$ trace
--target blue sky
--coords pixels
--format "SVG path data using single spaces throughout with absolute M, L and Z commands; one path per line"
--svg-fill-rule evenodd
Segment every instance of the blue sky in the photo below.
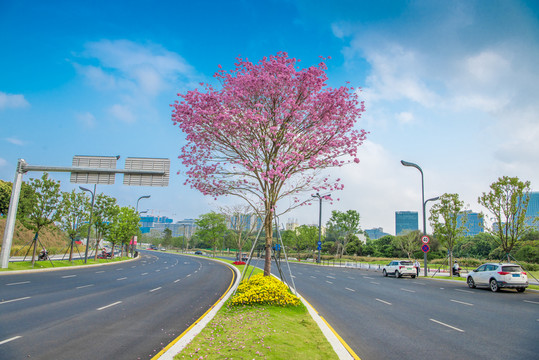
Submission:
M 218 64 L 230 70 L 238 54 L 253 61 L 284 50 L 306 67 L 318 63 L 319 56 L 330 57 L 328 73 L 330 86 L 341 86 L 347 81 L 363 90 L 360 94 L 367 109 L 358 126 L 371 132 L 360 151 L 360 164 L 330 171 L 343 179 L 345 190 L 332 196 L 341 200 L 323 205 L 324 222 L 332 210 L 356 209 L 361 215 L 363 228 L 383 227 L 386 232 L 395 233 L 395 210 L 421 211 L 421 187 L 419 171 L 401 166 L 400 159 L 418 163 L 425 173 L 425 198 L 457 192 L 473 211 L 482 211 L 476 200 L 499 176 L 508 175 L 531 181 L 532 190 L 539 189 L 539 7 L 537 1 L 300 1 L 286 0 L 254 1 L 48 1 L 0 0 L 0 126 L 0 179 L 12 181 L 18 157 L 33 165 L 69 166 L 74 155 L 121 156 L 119 168 L 126 157 L 171 158 L 171 180 L 169 188 L 128 187 L 121 185 L 122 177 L 118 175 L 114 186 L 100 185 L 97 190 L 116 197 L 121 205 L 134 205 L 138 196 L 150 194 L 151 198 L 140 202 L 139 209 L 178 220 L 193 217 L 237 201 L 230 199 L 216 202 L 183 185 L 183 178 L 175 172 L 183 170 L 177 158 L 185 138 L 171 122 L 171 107 L 177 93 L 200 87 L 199 82 L 212 82 Z M 318 206 L 314 204 L 284 215 L 281 220 L 298 219 L 300 223 L 318 223 Z M 74 188 L 67 174 L 51 174 L 66 192 Z M 24 180 L 41 175 L 30 172 Z

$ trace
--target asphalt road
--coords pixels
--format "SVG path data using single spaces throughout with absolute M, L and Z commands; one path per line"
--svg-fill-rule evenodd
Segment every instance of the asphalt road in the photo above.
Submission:
M 24 274 L 0 275 L 0 359 L 29 359 L 149 359 L 185 330 L 222 296 L 229 286 L 234 275 L 228 266 L 205 259 L 158 252 L 143 251 L 141 259 L 128 262 L 96 267 Z
M 381 359 L 412 359 L 416 360 L 449 359 L 537 359 L 539 355 L 539 293 L 528 291 L 519 294 L 514 290 L 501 290 L 498 294 L 485 289 L 469 289 L 464 282 L 435 280 L 422 278 L 405 278 L 383 277 L 381 272 L 353 269 L 325 267 L 303 264 L 291 263 L 291 268 L 297 290 L 329 323 L 362 360 Z M 286 278 L 289 279 L 288 271 L 283 262 Z M 271 270 L 275 272 L 275 264 Z

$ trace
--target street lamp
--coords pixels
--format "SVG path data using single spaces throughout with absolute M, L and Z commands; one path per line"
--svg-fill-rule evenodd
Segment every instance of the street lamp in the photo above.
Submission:
M 321 228 L 322 208 L 322 199 L 331 196 L 331 194 L 319 195 L 321 194 L 317 193 L 314 195 L 310 195 L 314 198 L 318 198 L 319 200 L 319 238 L 317 246 L 318 248 L 318 254 L 317 263 L 320 263 L 321 240 Z
M 136 212 L 139 216 L 140 218 L 140 214 L 145 213 L 148 211 L 144 211 L 140 213 L 139 214 L 138 209 L 139 201 L 142 199 L 146 199 L 151 197 L 151 195 L 143 195 L 145 196 L 141 196 L 137 199 L 136 208 Z M 133 257 L 136 245 L 134 240 L 132 241 L 131 250 L 131 256 Z
M 85 264 L 87 263 L 88 255 L 88 251 L 90 243 L 90 239 L 91 229 L 93 210 L 95 197 L 96 188 L 96 184 L 94 184 L 94 190 L 93 192 L 89 189 L 79 186 L 80 189 L 84 191 L 89 192 L 92 196 L 91 209 L 89 221 L 88 226 L 88 234 L 86 247 L 85 252 Z
M 423 235 L 427 235 L 426 228 L 426 217 L 425 210 L 426 202 L 424 199 L 424 177 L 423 172 L 420 166 L 414 163 L 409 162 L 402 160 L 401 161 L 401 165 L 409 167 L 413 167 L 419 170 L 421 174 L 422 194 L 422 199 L 423 221 Z M 428 253 L 424 252 L 424 276 L 427 277 L 427 254 Z M 433 200 L 431 199 L 430 199 L 426 201 Z

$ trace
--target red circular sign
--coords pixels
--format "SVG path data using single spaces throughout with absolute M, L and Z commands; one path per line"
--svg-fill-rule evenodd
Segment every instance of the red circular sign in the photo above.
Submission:
M 425 235 L 425 236 L 422 237 L 421 240 L 424 244 L 428 244 L 430 240 L 430 238 L 429 237 Z

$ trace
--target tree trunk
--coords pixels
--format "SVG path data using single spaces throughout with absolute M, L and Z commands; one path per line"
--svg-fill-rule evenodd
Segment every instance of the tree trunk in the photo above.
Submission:
M 69 261 L 72 262 L 73 254 L 73 248 L 74 242 L 74 238 L 71 238 L 70 253 L 69 257 Z
M 34 267 L 35 261 L 36 251 L 38 236 L 38 232 L 36 232 L 33 242 L 34 248 L 33 247 L 32 260 L 32 268 Z
M 266 235 L 265 253 L 264 276 L 271 276 L 271 248 L 273 240 L 272 213 L 271 209 L 267 209 L 265 218 L 264 223 L 264 227 Z

